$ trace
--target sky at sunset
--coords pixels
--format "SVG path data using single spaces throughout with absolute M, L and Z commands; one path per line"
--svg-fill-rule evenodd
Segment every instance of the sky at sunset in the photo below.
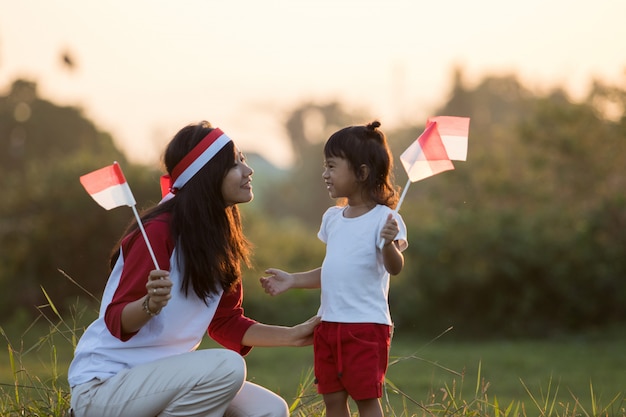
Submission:
M 206 119 L 226 132 L 245 151 L 258 151 L 278 165 L 286 166 L 290 160 L 289 146 L 283 124 L 289 110 L 305 101 L 325 102 L 338 99 L 349 109 L 362 109 L 388 129 L 406 120 L 421 124 L 447 96 L 454 67 L 462 68 L 470 84 L 487 75 L 514 74 L 530 89 L 564 87 L 575 99 L 586 93 L 593 77 L 624 85 L 626 81 L 626 0 L 528 0 L 520 3 L 503 0 L 265 0 L 172 0 L 0 0 L 0 93 L 4 95 L 17 77 L 37 82 L 39 95 L 56 103 L 81 107 L 100 129 L 111 133 L 128 156 L 137 162 L 154 163 L 171 135 L 188 123 Z M 60 57 L 66 52 L 75 66 L 64 65 Z M 354 120 L 355 125 L 370 120 Z

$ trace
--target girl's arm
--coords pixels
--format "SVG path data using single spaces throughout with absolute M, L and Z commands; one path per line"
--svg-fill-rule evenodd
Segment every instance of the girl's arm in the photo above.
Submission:
M 270 268 L 265 271 L 269 276 L 260 278 L 261 284 L 265 290 L 265 292 L 271 295 L 277 295 L 291 288 L 304 288 L 309 289 L 320 288 L 321 282 L 321 267 L 309 271 L 294 273 L 289 273 L 278 269 Z
M 402 270 L 404 263 L 404 259 L 403 255 L 400 251 L 395 241 L 393 241 L 384 245 L 382 251 L 384 265 L 386 269 L 391 275 L 395 275 L 399 274 Z
M 404 264 L 404 258 L 402 253 L 399 249 L 397 244 L 394 240 L 399 232 L 399 228 L 396 220 L 394 219 L 392 214 L 389 214 L 386 222 L 381 231 L 381 237 L 384 241 L 384 244 L 382 248 L 383 262 L 386 269 L 391 275 L 396 275 L 400 273 Z

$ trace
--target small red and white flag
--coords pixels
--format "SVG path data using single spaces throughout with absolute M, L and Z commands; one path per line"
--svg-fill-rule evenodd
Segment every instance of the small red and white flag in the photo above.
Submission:
M 136 208 L 136 202 L 129 186 L 118 163 L 114 162 L 113 164 L 84 175 L 80 177 L 80 181 L 84 188 L 99 205 L 108 210 L 125 205 L 131 207 L 137 221 L 137 224 L 143 236 L 156 270 L 160 269 L 155 255 Z
M 430 122 L 426 127 L 423 133 L 401 154 L 400 159 L 403 166 L 408 175 L 410 182 L 418 181 L 448 170 L 453 170 L 454 166 L 450 160 L 440 135 L 438 131 L 436 122 Z
M 427 178 L 442 172 L 455 169 L 452 160 L 460 160 L 465 161 L 467 157 L 469 126 L 470 119 L 465 117 L 437 116 L 428 119 L 425 130 L 400 156 L 401 162 L 409 178 L 396 206 L 395 211 L 399 211 L 411 183 Z M 378 247 L 382 249 L 385 240 L 381 240 Z
M 428 123 L 437 122 L 437 129 L 450 160 L 455 160 L 466 161 L 467 157 L 468 141 L 470 118 L 465 117 L 443 116 L 428 118 Z
M 84 175 L 80 177 L 80 181 L 84 188 L 99 205 L 108 210 L 125 205 L 133 207 L 136 203 L 133 195 L 121 169 L 118 163 L 114 162 L 113 164 Z
M 409 177 L 410 182 L 414 182 L 454 168 L 451 160 L 466 160 L 467 156 L 469 125 L 470 118 L 446 116 L 439 116 L 428 119 L 424 132 L 401 154 L 400 159 Z

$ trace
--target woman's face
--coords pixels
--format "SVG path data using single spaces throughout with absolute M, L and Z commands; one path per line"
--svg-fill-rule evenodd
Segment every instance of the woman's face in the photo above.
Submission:
M 227 206 L 231 206 L 240 203 L 250 202 L 253 198 L 252 186 L 251 184 L 253 169 L 247 165 L 244 155 L 235 146 L 235 157 L 232 168 L 225 175 L 222 185 L 222 195 Z

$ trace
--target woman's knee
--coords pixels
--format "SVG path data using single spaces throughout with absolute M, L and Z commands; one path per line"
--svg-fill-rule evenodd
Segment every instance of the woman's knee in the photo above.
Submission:
M 289 407 L 286 401 L 280 396 L 276 395 L 268 405 L 269 408 L 266 415 L 273 417 L 289 417 Z
M 263 387 L 250 382 L 245 382 L 242 388 L 237 395 L 231 402 L 223 417 L 289 417 L 289 406 L 283 398 L 271 391 Z
M 231 350 L 223 349 L 213 349 L 211 350 L 203 351 L 207 357 L 207 361 L 219 360 L 219 365 L 211 370 L 212 376 L 214 379 L 217 372 L 237 393 L 245 381 L 247 371 L 245 361 L 240 354 Z

